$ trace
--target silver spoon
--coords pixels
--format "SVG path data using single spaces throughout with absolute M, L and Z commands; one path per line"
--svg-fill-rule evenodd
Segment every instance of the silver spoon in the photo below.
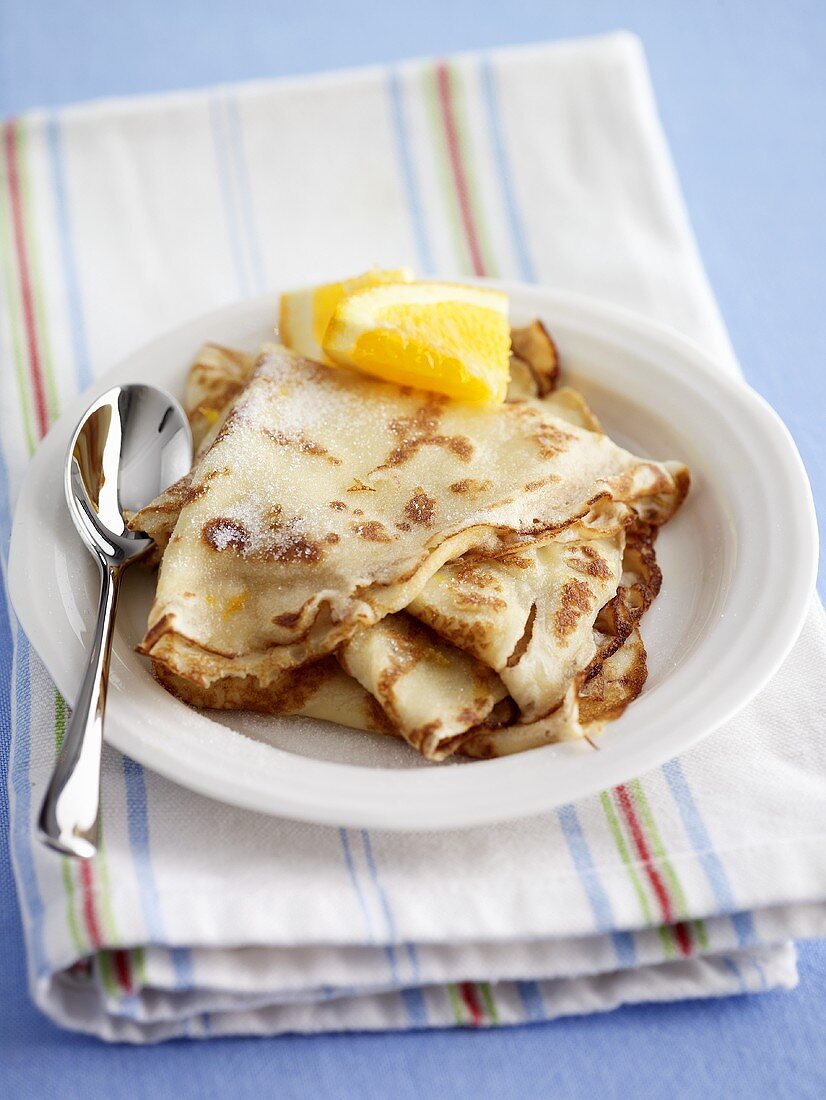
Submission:
M 68 451 L 64 485 L 69 512 L 81 537 L 98 562 L 101 572 L 101 593 L 92 647 L 80 692 L 41 809 L 38 825 L 41 840 L 61 853 L 88 858 L 97 852 L 100 787 L 100 770 L 109 658 L 120 579 L 124 569 L 148 552 L 154 541 L 147 534 L 128 531 L 123 511 L 136 512 L 189 470 L 192 458 L 192 438 L 187 418 L 176 400 L 162 391 L 147 385 L 133 384 L 111 388 L 91 405 L 74 432 Z

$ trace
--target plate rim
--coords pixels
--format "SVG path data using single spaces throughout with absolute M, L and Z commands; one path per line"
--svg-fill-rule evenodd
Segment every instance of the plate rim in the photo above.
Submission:
M 612 777 L 578 785 L 569 798 L 532 798 L 526 810 L 524 800 L 518 806 L 453 810 L 442 801 L 440 812 L 431 811 L 423 823 L 416 816 L 415 807 L 405 807 L 401 820 L 389 820 L 381 806 L 341 806 L 341 799 L 307 801 L 300 791 L 253 791 L 245 783 L 228 782 L 226 774 L 219 778 L 224 787 L 218 792 L 215 773 L 196 766 L 182 775 L 179 754 L 170 751 L 170 745 L 139 742 L 110 722 L 106 740 L 121 751 L 177 783 L 215 799 L 268 814 L 324 824 L 412 831 L 429 831 L 470 827 L 529 816 L 625 781 L 684 752 L 716 730 L 754 698 L 780 667 L 801 632 L 815 587 L 818 557 L 818 536 L 813 498 L 805 469 L 791 434 L 773 408 L 741 378 L 717 365 L 697 342 L 660 322 L 645 317 L 622 306 L 554 288 L 496 280 L 462 280 L 483 283 L 506 290 L 518 311 L 531 299 L 539 303 L 538 311 L 546 316 L 560 310 L 595 322 L 612 330 L 623 330 L 633 340 L 662 346 L 692 360 L 692 366 L 746 410 L 770 431 L 797 493 L 789 505 L 804 531 L 795 578 L 794 614 L 786 616 L 782 645 L 775 638 L 770 657 L 764 651 L 758 674 L 751 676 L 747 688 L 714 718 L 685 735 L 676 749 L 650 745 L 643 764 L 631 766 L 634 756 L 618 757 L 606 770 Z M 32 621 L 21 579 L 20 521 L 27 508 L 26 486 L 37 472 L 37 457 L 51 438 L 69 435 L 87 403 L 130 370 L 130 364 L 194 332 L 203 332 L 244 313 L 272 312 L 277 290 L 207 311 L 170 329 L 128 354 L 71 402 L 39 446 L 23 478 L 14 518 L 7 579 L 11 601 L 23 628 Z M 450 786 L 449 776 L 457 769 L 406 769 L 371 768 L 298 756 L 261 743 L 260 748 L 328 770 L 340 778 L 333 785 L 340 788 L 350 772 L 406 775 L 412 791 L 426 781 L 431 790 Z M 471 767 L 500 766 L 519 757 L 474 763 Z M 49 672 L 56 680 L 60 678 L 47 663 Z

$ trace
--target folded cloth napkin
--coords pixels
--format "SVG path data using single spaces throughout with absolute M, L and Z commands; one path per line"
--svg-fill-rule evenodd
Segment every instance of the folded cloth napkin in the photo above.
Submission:
M 110 1039 L 144 1042 L 176 1036 L 517 1023 L 641 1002 L 789 987 L 797 980 L 792 937 L 826 934 L 826 822 L 820 725 L 826 706 L 826 624 L 818 603 L 780 674 L 746 710 L 682 759 L 597 797 L 519 823 L 455 833 L 407 835 L 310 826 L 267 818 L 205 800 L 106 750 L 103 774 L 104 845 L 93 863 L 63 861 L 33 842 L 33 821 L 66 719 L 66 706 L 12 618 L 14 727 L 9 770 L 12 845 L 34 999 L 57 1022 Z M 4 256 L 0 338 L 4 529 L 26 459 L 66 399 L 131 349 L 171 324 L 242 295 L 381 265 L 410 264 L 420 272 L 491 275 L 540 282 L 618 302 L 679 328 L 703 345 L 727 372 L 737 369 L 695 247 L 660 126 L 639 43 L 622 33 L 608 38 L 185 95 L 102 103 L 10 121 L 3 131 L 0 234 Z

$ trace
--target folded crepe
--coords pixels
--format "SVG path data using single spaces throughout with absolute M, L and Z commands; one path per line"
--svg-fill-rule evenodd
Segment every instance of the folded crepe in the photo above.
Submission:
M 545 544 L 580 522 L 598 527 L 604 511 L 615 524 L 615 504 L 625 504 L 653 524 L 666 521 L 680 503 L 689 483 L 685 466 L 643 460 L 615 445 L 607 436 L 581 428 L 533 402 L 516 402 L 497 407 L 473 407 L 304 360 L 278 345 L 266 348 L 212 445 L 196 464 L 190 483 L 180 495 L 180 512 L 164 555 L 142 652 L 187 678 L 205 685 L 225 675 L 256 675 L 261 682 L 332 651 L 359 630 L 408 605 L 443 564 L 469 552 L 485 557 Z M 147 530 L 140 513 L 132 524 Z
M 460 653 L 428 636 L 409 642 L 409 617 L 403 613 L 388 616 L 377 625 L 361 632 L 360 644 L 347 643 L 357 657 L 352 670 L 360 672 L 360 681 L 350 676 L 333 656 L 299 668 L 287 670 L 264 686 L 253 676 L 224 678 L 205 687 L 176 675 L 160 662 L 153 664 L 157 680 L 181 701 L 198 708 L 245 710 L 279 716 L 301 716 L 326 720 L 342 726 L 403 738 L 428 759 L 439 762 L 456 752 L 474 758 L 494 758 L 557 742 L 596 735 L 608 719 L 616 719 L 641 691 L 647 674 L 645 651 L 637 624 L 648 604 L 637 598 L 637 593 L 656 594 L 656 566 L 650 554 L 643 574 L 635 573 L 634 557 L 626 550 L 628 587 L 621 586 L 616 596 L 599 613 L 595 635 L 597 653 L 568 686 L 560 706 L 536 721 L 524 721 L 514 700 L 495 679 L 486 679 L 477 665 L 470 676 Z M 460 703 L 474 693 L 467 711 Z
M 192 433 L 194 452 L 196 460 L 206 452 L 218 434 L 236 398 L 246 385 L 255 363 L 255 355 L 206 342 L 200 349 L 188 372 L 183 402 Z M 132 525 L 133 530 L 143 530 L 153 538 L 154 544 L 143 563 L 155 567 L 159 564 L 186 497 L 192 478 L 191 470 L 141 511 L 139 526 Z
M 246 384 L 256 362 L 256 355 L 206 342 L 200 349 L 188 373 L 183 403 L 191 426 L 196 457 L 200 457 L 215 440 L 235 400 Z M 527 326 L 510 330 L 514 352 L 510 360 L 511 381 L 508 390 L 508 402 L 523 401 L 542 398 L 555 415 L 580 427 L 601 432 L 600 424 L 578 392 L 567 387 L 557 388 L 559 369 L 556 346 L 540 321 L 535 321 Z M 155 553 L 149 564 L 157 565 L 171 535 L 193 477 L 191 470 L 140 512 L 140 529 L 151 535 L 155 544 Z
M 401 611 L 386 617 L 373 626 L 358 631 L 339 649 L 338 658 L 343 668 L 376 700 L 396 731 L 428 759 L 440 760 L 452 754 L 465 738 L 468 731 L 483 721 L 508 691 L 495 672 L 469 654 L 445 642 L 426 627 Z
M 505 704 L 465 737 L 459 747 L 460 754 L 478 759 L 487 759 L 509 755 L 561 741 L 583 738 L 593 745 L 591 737 L 599 732 L 607 721 L 617 719 L 641 691 L 647 676 L 646 654 L 638 626 L 634 624 L 627 639 L 600 664 L 592 679 L 582 687 L 575 683 L 570 685 L 560 706 L 537 722 L 520 722 Z
M 305 361 L 277 346 L 267 347 L 258 358 L 206 344 L 189 374 L 185 403 L 199 447 L 193 472 L 132 519 L 132 527 L 150 532 L 165 557 L 143 645 L 162 684 L 190 705 L 310 716 L 405 738 L 423 755 L 439 761 L 457 750 L 475 757 L 500 755 L 594 731 L 638 695 L 645 678 L 645 653 L 636 624 L 659 587 L 652 537 L 679 505 L 689 485 L 685 467 L 637 459 L 608 441 L 579 393 L 556 388 L 559 358 L 547 331 L 538 322 L 514 332 L 508 407 L 485 411 Z
M 593 627 L 599 611 L 616 593 L 621 573 L 625 536 L 623 525 L 606 537 L 556 541 L 483 562 L 461 561 L 443 566 L 409 605 L 407 610 L 447 639 L 496 671 L 527 722 L 538 720 L 558 707 L 575 675 L 589 664 L 598 650 Z
M 560 704 L 538 720 L 531 721 L 521 714 L 514 698 L 510 696 L 498 703 L 483 722 L 462 741 L 460 750 L 464 755 L 480 758 L 501 756 L 572 738 L 588 738 L 599 732 L 607 721 L 616 719 L 641 692 L 647 676 L 646 652 L 639 630 L 640 619 L 658 593 L 661 581 L 653 546 L 657 529 L 636 520 L 627 530 L 620 583 L 614 596 L 598 613 L 593 624 L 594 655 L 587 664 L 574 671 Z
M 264 686 L 254 677 L 226 677 L 205 687 L 172 672 L 160 662 L 153 663 L 153 671 L 158 682 L 179 699 L 191 706 L 203 709 L 242 710 L 278 716 L 301 716 L 326 720 L 357 729 L 401 736 L 373 696 L 345 672 L 334 657 L 330 656 L 308 665 L 285 671 Z
M 190 422 L 196 454 L 203 452 L 217 433 L 231 407 L 232 403 L 245 386 L 255 362 L 255 355 L 207 342 L 203 345 L 189 371 L 184 396 L 184 407 Z

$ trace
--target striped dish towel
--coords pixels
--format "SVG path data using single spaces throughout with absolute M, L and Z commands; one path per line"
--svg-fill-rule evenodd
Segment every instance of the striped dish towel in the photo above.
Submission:
M 414 836 L 325 828 L 274 820 L 204 800 L 107 750 L 103 770 L 103 846 L 93 863 L 64 862 L 32 843 L 33 818 L 65 724 L 67 707 L 13 620 L 1 641 L 3 661 L 12 660 L 11 840 L 34 999 L 57 1022 L 107 1038 L 143 1042 L 183 1035 L 504 1024 L 607 1009 L 621 1003 L 730 994 L 795 984 L 793 937 L 825 932 L 826 822 L 819 717 L 826 709 L 826 629 L 819 603 L 780 675 L 739 717 L 684 757 L 632 783 L 532 820 L 462 833 Z M 129 350 L 183 319 L 247 294 L 383 265 L 409 264 L 422 273 L 490 275 L 540 282 L 622 303 L 689 333 L 729 372 L 737 369 L 690 232 L 637 40 L 621 36 L 330 76 L 159 98 L 110 102 L 12 120 L 3 127 L 0 166 L 0 408 L 0 522 L 4 555 L 12 505 L 28 457 L 65 402 Z

